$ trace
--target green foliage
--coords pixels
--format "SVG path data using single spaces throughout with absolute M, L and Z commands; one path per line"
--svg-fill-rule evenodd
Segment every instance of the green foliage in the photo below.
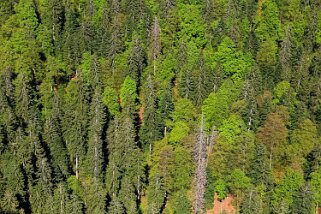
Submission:
M 128 76 L 127 76 L 120 90 L 120 104 L 122 108 L 130 114 L 134 113 L 137 109 L 138 108 L 137 101 L 138 99 L 136 82 Z
M 228 119 L 224 120 L 219 130 L 219 135 L 217 136 L 216 143 L 213 153 L 210 157 L 209 160 L 211 164 L 210 166 L 212 169 L 215 177 L 222 178 L 226 179 L 226 176 L 230 174 L 230 171 L 240 167 L 243 170 L 247 170 L 249 166 L 249 162 L 253 156 L 254 150 L 254 136 L 252 132 L 246 131 L 245 125 L 240 116 L 236 115 L 231 115 Z
M 274 213 L 286 213 L 290 211 L 290 207 L 294 202 L 294 197 L 297 191 L 303 186 L 304 182 L 303 176 L 298 172 L 293 170 L 294 169 L 287 169 L 284 174 L 281 178 L 280 182 L 277 185 L 272 194 L 271 204 Z
M 299 190 L 295 196 L 294 195 L 294 199 L 293 204 L 291 209 L 292 211 L 292 213 L 307 213 L 305 214 L 313 213 L 314 209 L 314 196 L 313 196 L 311 188 L 309 184 L 304 184 Z
M 104 91 L 102 95 L 102 100 L 103 104 L 107 107 L 108 111 L 111 116 L 116 116 L 119 112 L 119 108 L 118 98 L 115 90 L 112 88 L 108 86 L 107 86 Z
M 251 183 L 251 182 L 250 178 L 247 177 L 243 171 L 239 169 L 236 169 L 232 171 L 229 179 L 229 187 L 233 193 L 234 192 L 240 191 L 245 192 L 243 191 L 250 187 Z
M 222 179 L 218 179 L 220 180 L 217 180 L 214 184 L 215 191 L 217 194 L 219 200 L 222 201 L 227 195 L 227 189 L 226 184 Z
M 228 37 L 225 37 L 220 45 L 219 44 L 218 50 L 215 55 L 216 60 L 221 63 L 222 66 L 226 77 L 231 77 L 231 75 L 233 79 L 239 79 L 243 77 L 243 76 L 251 66 L 252 64 L 252 60 L 241 52 L 236 50 L 234 42 Z
M 178 40 L 182 40 L 188 42 L 192 41 L 196 44 L 197 48 L 201 48 L 205 46 L 207 40 L 205 32 L 203 20 L 202 21 L 201 9 L 199 5 L 195 5 L 179 4 L 179 9 L 178 14 L 180 19 L 179 24 Z
M 235 212 L 246 213 L 315 213 L 321 203 L 320 188 L 320 161 L 321 105 L 320 74 L 321 17 L 319 1 L 283 0 L 203 0 L 74 0 L 70 1 L 52 0 L 0 0 L 0 213 L 186 213 L 197 212 L 204 206 L 212 209 L 215 192 L 221 201 L 232 195 Z M 196 174 L 202 182 L 192 182 L 197 163 L 203 165 Z M 195 196 L 195 184 L 205 187 L 205 194 L 200 187 L 199 195 Z M 198 124 L 201 117 L 204 124 L 199 132 Z
M 225 80 L 217 93 L 211 93 L 208 98 L 204 100 L 204 103 L 202 109 L 204 113 L 205 121 L 208 129 L 215 125 L 217 126 L 222 124 L 223 120 L 227 118 L 229 114 L 230 110 L 230 106 L 236 99 L 239 95 L 240 92 L 241 82 L 237 82 L 239 81 L 233 83 L 231 80 L 227 79 L 226 82 Z
M 319 169 L 311 173 L 310 175 L 311 181 L 310 179 L 311 189 L 312 189 L 314 198 L 316 203 L 319 204 L 320 204 L 321 200 L 321 168 L 319 168 Z
M 181 141 L 189 132 L 191 123 L 192 123 L 195 117 L 195 112 L 194 107 L 190 100 L 186 99 L 179 99 L 175 104 L 175 108 L 171 116 L 172 120 L 167 121 L 166 125 L 172 130 L 169 136 L 169 141 L 173 143 L 177 143 Z
M 175 214 L 181 214 L 190 213 L 192 212 L 192 208 L 191 203 L 189 200 L 185 191 L 180 191 L 176 193 L 175 198 L 173 209 Z
M 242 130 L 243 126 L 244 128 L 244 123 L 238 116 L 234 115 L 233 115 L 226 120 L 224 120 L 222 125 L 220 129 L 219 128 L 220 136 L 221 137 L 227 142 L 225 143 L 233 143 L 237 135 L 241 134 Z
M 275 87 L 274 92 L 275 99 L 272 101 L 276 104 L 283 103 L 284 101 L 283 97 L 288 95 L 290 92 L 291 88 L 290 83 L 286 81 L 283 81 L 281 82 Z
M 259 8 L 259 13 L 256 17 L 256 27 L 255 32 L 258 37 L 261 41 L 265 41 L 271 38 L 274 42 L 275 41 L 279 39 L 280 29 L 281 23 L 278 17 L 279 17 L 279 9 L 277 3 L 273 0 L 271 1 L 264 1 L 262 5 L 262 8 Z

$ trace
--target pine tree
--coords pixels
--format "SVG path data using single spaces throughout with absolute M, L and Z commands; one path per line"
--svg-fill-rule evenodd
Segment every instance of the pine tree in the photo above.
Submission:
M 126 197 L 137 198 L 136 202 L 139 202 L 144 179 L 144 167 L 142 159 L 142 154 L 135 141 L 136 135 L 132 119 L 124 113 L 115 118 L 107 134 L 107 144 L 109 156 L 109 164 L 107 170 L 107 186 L 108 194 L 114 202 L 109 205 L 108 210 L 113 209 L 114 206 L 122 204 L 126 210 L 130 210 L 137 213 L 137 204 L 130 203 Z
M 103 140 L 105 130 L 105 126 L 106 118 L 105 109 L 101 100 L 101 95 L 99 88 L 97 87 L 94 94 L 91 104 L 90 110 L 92 119 L 90 120 L 88 146 L 87 157 L 88 171 L 92 178 L 93 182 L 97 182 L 102 181 L 103 175 L 103 171 L 105 167 L 104 164 L 105 155 L 104 146 L 104 138 Z
M 70 164 L 66 146 L 63 141 L 59 124 L 58 119 L 55 115 L 52 115 L 47 118 L 44 124 L 44 129 L 43 138 L 47 145 L 48 145 L 52 159 L 52 163 L 54 171 L 55 179 L 58 180 L 65 178 L 69 176 L 70 170 L 69 168 Z
M 88 91 L 85 86 L 81 75 L 76 80 L 70 81 L 66 89 L 66 93 L 64 97 L 64 101 L 63 106 L 64 112 L 61 123 L 62 125 L 63 137 L 67 147 L 70 157 L 70 162 L 73 163 L 72 168 L 75 173 L 77 178 L 79 178 L 79 174 L 80 166 L 83 166 L 83 162 L 85 159 L 85 147 L 87 140 L 88 113 Z
M 131 77 L 136 82 L 139 87 L 140 84 L 140 77 L 142 74 L 143 70 L 145 66 L 145 58 L 144 51 L 141 46 L 140 41 L 135 35 L 134 39 L 133 43 L 134 43 L 130 54 L 127 61 L 126 74 L 127 75 Z
M 140 139 L 145 148 L 148 147 L 151 153 L 151 151 L 153 142 L 159 139 L 160 135 L 159 122 L 159 115 L 157 110 L 156 95 L 154 81 L 152 78 L 151 74 L 149 74 L 146 80 L 146 82 L 144 88 L 145 93 L 144 100 L 144 104 L 143 109 L 144 107 L 143 118 L 143 122 L 142 126 L 140 130 Z
M 296 214 L 300 213 L 301 214 L 308 214 L 313 212 L 314 210 L 314 205 L 313 203 L 314 199 L 313 192 L 310 185 L 309 184 L 305 184 L 300 188 L 294 197 L 293 206 L 292 204 L 291 210 L 292 213 Z

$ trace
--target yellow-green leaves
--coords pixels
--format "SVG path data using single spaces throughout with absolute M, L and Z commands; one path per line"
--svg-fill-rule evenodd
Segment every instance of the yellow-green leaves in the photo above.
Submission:
M 113 116 L 117 115 L 119 112 L 119 108 L 118 99 L 116 91 L 112 88 L 107 86 L 104 91 L 102 97 L 102 101 L 107 108 L 110 115 Z
M 179 99 L 175 104 L 175 109 L 171 116 L 172 120 L 166 122 L 167 126 L 169 126 L 172 130 L 169 136 L 169 141 L 172 143 L 177 143 L 181 141 L 189 132 L 191 123 L 194 121 L 195 117 L 195 112 L 194 107 L 191 101 L 187 99 Z
M 235 44 L 234 43 L 229 37 L 225 37 L 220 45 L 219 44 L 218 50 L 215 54 L 216 61 L 220 63 L 221 63 L 222 66 L 226 77 L 232 77 L 233 79 L 237 79 L 242 78 L 246 71 L 250 68 L 252 64 L 252 60 L 241 52 L 241 51 L 236 50 Z

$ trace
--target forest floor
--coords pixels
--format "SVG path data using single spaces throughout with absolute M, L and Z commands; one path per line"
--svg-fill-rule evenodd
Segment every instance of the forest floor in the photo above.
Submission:
M 207 210 L 206 214 L 220 214 L 221 212 L 221 210 L 226 212 L 226 214 L 234 214 L 236 211 L 235 207 L 233 206 L 234 196 L 230 195 L 225 198 L 222 202 L 219 201 L 216 194 L 215 193 L 214 200 L 214 205 L 213 209 Z

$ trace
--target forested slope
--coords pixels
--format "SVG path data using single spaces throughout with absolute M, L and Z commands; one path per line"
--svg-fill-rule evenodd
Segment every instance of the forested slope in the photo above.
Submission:
M 200 214 L 213 207 L 214 192 L 220 201 L 233 195 L 235 210 L 240 213 L 308 214 L 315 213 L 321 201 L 321 0 L 70 0 L 0 0 L 0 213 L 96 214 L 149 213 Z

